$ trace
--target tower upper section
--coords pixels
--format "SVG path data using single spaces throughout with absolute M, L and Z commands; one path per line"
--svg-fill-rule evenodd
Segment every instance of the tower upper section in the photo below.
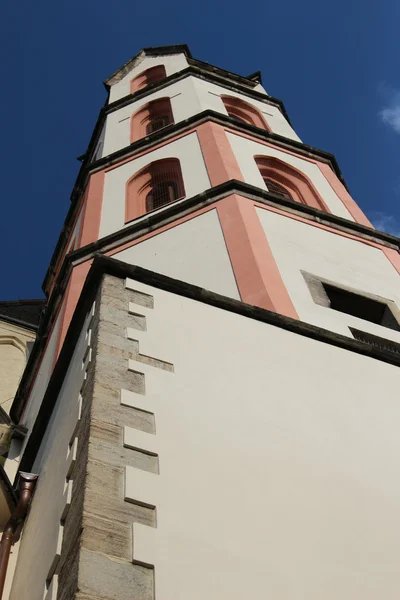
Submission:
M 99 116 L 72 193 L 71 206 L 43 285 L 49 299 L 42 327 L 47 346 L 37 351 L 35 366 L 50 375 L 58 356 L 95 254 L 101 254 L 218 294 L 351 338 L 352 329 L 396 342 L 400 341 L 399 240 L 387 234 L 375 231 L 346 188 L 334 156 L 301 142 L 293 129 L 282 102 L 264 91 L 259 73 L 243 77 L 193 59 L 186 45 L 144 49 L 106 80 L 108 98 Z M 32 386 L 30 419 L 33 423 L 41 383 L 31 368 L 28 382 Z
M 279 198 L 281 203 L 294 203 L 316 209 L 367 226 L 371 225 L 346 191 L 334 157 L 302 143 L 293 129 L 282 102 L 268 95 L 262 86 L 260 73 L 242 77 L 194 59 L 186 45 L 144 49 L 105 81 L 109 96 L 100 114 L 86 153 L 81 157 L 83 164 L 72 194 L 72 205 L 43 287 L 49 293 L 66 254 L 120 232 L 125 237 L 126 228 L 156 211 L 163 211 L 171 202 L 191 199 L 221 184 L 235 180 Z M 152 180 L 154 184 L 153 198 L 148 197 Z
M 302 271 L 333 281 L 339 277 L 328 268 L 333 256 L 338 256 L 343 271 L 343 256 L 348 257 L 348 270 L 355 273 L 363 263 L 366 283 L 372 279 L 366 265 L 372 265 L 370 253 L 378 257 L 374 271 L 386 271 L 390 280 L 398 262 L 397 245 L 389 235 L 375 231 L 347 190 L 335 159 L 331 154 L 304 144 L 297 136 L 281 101 L 269 95 L 263 87 L 259 73 L 244 77 L 193 59 L 186 45 L 144 49 L 107 79 L 108 98 L 100 113 L 72 194 L 72 204 L 44 284 L 46 292 L 51 296 L 58 281 L 62 280 L 65 260 L 81 269 L 80 283 L 70 283 L 65 301 L 66 312 L 60 338 L 64 335 L 94 253 L 101 253 L 269 310 L 324 326 L 326 313 L 319 313 L 307 287 Z M 306 255 L 293 270 L 303 245 L 307 246 Z M 374 290 L 369 291 L 390 297 L 390 289 Z M 323 256 L 325 264 L 314 269 L 313 263 Z M 355 281 L 345 275 L 349 288 L 356 289 Z M 356 245 L 342 244 L 343 239 L 357 241 Z M 386 257 L 381 265 L 382 248 Z

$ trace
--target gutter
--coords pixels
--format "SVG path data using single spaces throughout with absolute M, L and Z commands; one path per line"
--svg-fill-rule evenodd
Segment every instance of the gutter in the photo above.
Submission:
M 37 475 L 29 473 L 20 472 L 19 483 L 19 500 L 6 525 L 3 532 L 0 544 L 0 600 L 2 600 L 8 565 L 11 548 L 14 540 L 14 536 L 19 526 L 25 519 L 32 496 L 36 483 Z

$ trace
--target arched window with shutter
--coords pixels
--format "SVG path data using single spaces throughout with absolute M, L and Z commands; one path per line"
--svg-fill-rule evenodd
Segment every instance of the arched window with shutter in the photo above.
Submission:
M 134 93 L 148 86 L 162 80 L 167 76 L 166 74 L 165 65 L 157 65 L 146 70 L 141 73 L 132 79 L 131 84 L 131 93 Z
M 137 173 L 127 182 L 126 193 L 126 223 L 146 213 L 161 207 L 184 197 L 185 193 L 181 169 L 179 160 L 175 158 L 169 158 L 153 162 Z
M 263 179 L 265 183 L 269 192 L 275 195 L 285 198 L 293 200 L 292 193 L 291 195 L 290 191 L 276 181 L 270 178 L 267 177 Z
M 295 201 L 329 212 L 327 207 L 319 194 L 309 179 L 302 173 L 292 166 L 274 157 L 256 156 L 255 160 L 267 188 L 269 192 L 280 197 Z
M 131 121 L 131 142 L 136 141 L 161 129 L 174 122 L 173 117 L 170 99 L 168 98 L 161 98 L 148 103 L 132 116 Z
M 227 111 L 229 116 L 245 123 L 270 131 L 270 130 L 265 120 L 259 111 L 255 107 L 239 98 L 228 96 L 221 96 L 221 98 Z

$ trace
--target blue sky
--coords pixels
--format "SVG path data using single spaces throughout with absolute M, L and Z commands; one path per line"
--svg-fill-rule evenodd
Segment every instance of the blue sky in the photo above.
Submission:
M 195 57 L 243 75 L 261 70 L 265 87 L 270 94 L 283 100 L 296 130 L 304 142 L 335 154 L 353 196 L 377 227 L 400 236 L 400 76 L 398 30 L 400 7 L 398 0 L 338 0 L 331 2 L 316 0 L 260 0 L 245 3 L 203 0 L 200 4 L 178 0 L 137 2 L 133 0 L 75 0 L 39 1 L 7 2 L 2 9 L 0 45 L 2 84 L 0 103 L 2 126 L 0 166 L 3 198 L 0 230 L 1 260 L 0 299 L 42 297 L 41 285 L 69 205 L 69 198 L 79 166 L 75 158 L 84 152 L 99 111 L 106 97 L 102 81 L 143 47 L 187 42 Z

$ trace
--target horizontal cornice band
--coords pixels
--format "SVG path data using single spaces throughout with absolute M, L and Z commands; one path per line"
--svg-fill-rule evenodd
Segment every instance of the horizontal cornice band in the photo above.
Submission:
M 48 386 L 20 465 L 20 470 L 29 471 L 35 458 L 56 402 L 87 313 L 95 298 L 98 289 L 105 274 L 123 278 L 130 278 L 166 291 L 231 312 L 325 343 L 400 367 L 400 356 L 387 350 L 361 342 L 349 337 L 251 305 L 157 273 L 107 257 L 96 255 L 83 288 L 63 345 Z M 13 403 L 10 414 L 14 422 L 19 422 L 35 368 L 45 347 L 46 335 L 41 335 L 35 344 Z
M 278 147 L 289 149 L 296 152 L 300 155 L 317 159 L 330 165 L 343 184 L 346 185 L 334 155 L 299 142 L 254 126 L 246 124 L 226 115 L 210 110 L 206 110 L 176 124 L 172 124 L 109 155 L 93 162 L 85 161 L 82 165 L 77 177 L 71 196 L 71 205 L 67 214 L 64 225 L 54 251 L 42 287 L 46 294 L 49 274 L 53 272 L 60 252 L 66 239 L 70 233 L 77 208 L 77 204 L 85 188 L 87 180 L 91 173 L 115 164 L 129 157 L 134 158 L 135 154 L 148 150 L 149 152 L 162 141 L 168 142 L 169 138 L 174 137 L 206 121 L 210 121 L 243 133 L 251 134 L 256 138 L 272 143 Z
M 325 225 L 334 229 L 356 235 L 361 239 L 372 241 L 400 251 L 400 239 L 388 233 L 373 229 L 355 222 L 297 202 L 273 194 L 255 186 L 236 180 L 230 180 L 217 186 L 212 187 L 198 195 L 181 202 L 172 203 L 159 212 L 149 214 L 146 218 L 138 220 L 120 230 L 72 252 L 69 256 L 80 257 L 85 256 L 90 257 L 94 252 L 111 250 L 116 244 L 121 244 L 135 237 L 144 235 L 186 215 L 186 214 L 233 193 L 237 193 L 264 204 L 277 207 L 286 211 L 299 214 L 308 219 Z M 43 283 L 44 290 L 53 272 L 50 265 Z

